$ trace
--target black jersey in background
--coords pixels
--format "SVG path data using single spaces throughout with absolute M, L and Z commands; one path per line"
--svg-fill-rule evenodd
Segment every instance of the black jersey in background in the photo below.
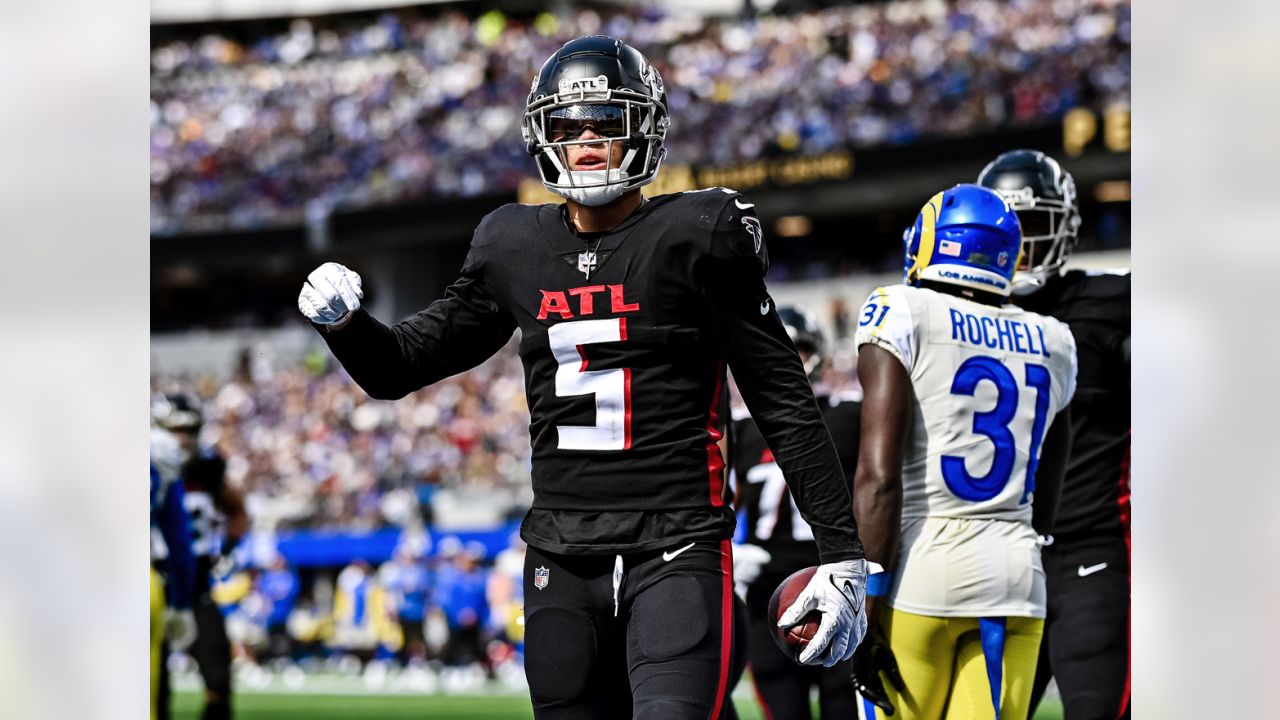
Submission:
M 849 491 L 796 352 L 766 290 L 767 248 L 752 204 L 733 191 L 718 189 L 653 197 L 610 232 L 583 236 L 569 229 L 561 205 L 507 205 L 488 215 L 477 229 L 461 276 L 440 300 L 408 320 L 389 328 L 359 309 L 344 329 L 321 335 L 354 379 L 373 397 L 396 398 L 478 364 L 498 350 L 518 327 L 531 422 L 533 506 L 522 525 L 522 535 L 531 546 L 555 553 L 614 554 L 669 547 L 676 542 L 731 538 L 735 516 L 726 499 L 717 412 L 727 363 L 786 470 L 790 487 L 813 528 L 824 563 L 863 557 L 853 518 Z
M 744 411 L 735 412 L 730 431 L 729 457 L 737 493 L 736 506 L 745 511 L 746 537 L 744 542 L 760 546 L 770 553 L 771 559 L 762 572 L 763 576 L 787 575 L 802 568 L 818 564 L 819 560 L 811 529 L 803 520 L 785 483 L 781 470 L 753 418 Z M 860 402 L 851 394 L 832 395 L 818 394 L 817 400 L 825 424 L 835 444 L 848 485 L 852 489 L 860 438 Z
M 1075 339 L 1078 358 L 1077 390 L 1071 405 L 1072 435 L 1071 453 L 1052 534 L 1057 542 L 1077 536 L 1128 533 L 1129 507 L 1128 468 L 1131 422 L 1130 336 L 1131 332 L 1131 273 L 1103 273 L 1071 270 L 1049 280 L 1045 286 L 1027 297 L 1015 297 L 1018 306 L 1067 322 Z
M 221 551 L 225 522 L 225 517 L 217 506 L 217 498 L 222 494 L 226 465 L 225 460 L 213 450 L 205 450 L 188 460 L 183 466 L 184 504 L 191 523 L 193 552 L 196 557 L 197 572 L 196 577 L 197 594 L 208 593 L 211 587 L 211 573 Z

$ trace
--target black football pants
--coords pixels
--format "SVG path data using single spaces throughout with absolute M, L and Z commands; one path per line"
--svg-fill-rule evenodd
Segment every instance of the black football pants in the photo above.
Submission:
M 857 718 L 857 701 L 851 678 L 851 661 L 842 662 L 831 668 L 799 665 L 781 651 L 772 639 L 768 614 L 768 604 L 773 592 L 791 573 L 773 574 L 765 572 L 747 590 L 747 604 L 750 622 L 749 659 L 759 701 L 766 717 L 776 720 L 807 720 L 811 719 L 810 689 L 816 686 L 819 691 L 820 716 L 824 720 Z
M 1062 698 L 1065 720 L 1114 720 L 1130 717 L 1130 643 L 1130 571 L 1128 546 L 1123 536 L 1116 535 L 1079 539 L 1058 539 L 1041 551 L 1046 574 L 1048 610 L 1033 689 L 1031 708 L 1035 711 L 1051 676 L 1056 680 Z
M 655 551 L 618 556 L 572 556 L 549 553 L 529 546 L 525 563 L 525 665 L 535 717 L 539 720 L 719 720 L 732 717 L 731 687 L 734 680 L 732 564 L 730 541 L 689 542 Z
M 196 623 L 196 637 L 188 652 L 195 661 L 204 684 L 206 694 L 202 720 L 225 720 L 231 717 L 231 648 L 220 609 L 209 593 L 205 592 L 198 595 L 193 609 Z M 161 665 L 160 694 L 157 711 L 158 720 L 168 720 L 171 716 L 171 680 L 167 660 L 171 650 L 166 641 Z

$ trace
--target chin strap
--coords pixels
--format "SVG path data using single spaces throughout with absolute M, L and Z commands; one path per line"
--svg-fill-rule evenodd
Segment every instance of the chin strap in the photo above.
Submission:
M 626 190 L 628 175 L 623 170 L 615 168 L 607 171 L 603 170 L 577 171 L 561 172 L 556 186 L 547 186 L 556 194 L 586 206 L 599 206 L 604 205 L 620 197 Z

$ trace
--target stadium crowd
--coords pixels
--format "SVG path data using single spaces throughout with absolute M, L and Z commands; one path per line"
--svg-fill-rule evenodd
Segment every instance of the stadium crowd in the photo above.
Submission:
M 152 393 L 188 392 L 203 404 L 202 445 L 216 449 L 226 461 L 226 481 L 241 489 L 255 530 L 324 527 L 363 529 L 430 521 L 430 498 L 440 488 L 479 491 L 505 490 L 517 495 L 529 486 L 528 416 L 520 367 L 512 345 L 483 365 L 394 403 L 372 400 L 341 371 L 332 369 L 327 353 L 318 353 L 301 366 L 273 369 L 243 363 L 226 383 L 209 376 L 190 378 L 154 377 Z
M 538 63 L 571 36 L 601 32 L 623 37 L 646 51 L 665 77 L 672 111 L 679 119 L 668 138 L 674 156 L 696 165 L 722 165 L 773 154 L 815 153 L 843 146 L 866 147 L 1046 122 L 1078 104 L 1098 108 L 1129 101 L 1130 7 L 1128 0 L 904 0 L 750 19 L 713 19 L 636 9 L 516 18 L 492 11 L 473 19 L 456 11 L 405 10 L 376 16 L 294 21 L 286 32 L 245 39 L 216 34 L 154 42 L 151 54 L 151 229 L 155 233 L 296 223 L 344 208 L 430 196 L 470 196 L 513 189 L 532 169 L 519 138 L 520 111 Z

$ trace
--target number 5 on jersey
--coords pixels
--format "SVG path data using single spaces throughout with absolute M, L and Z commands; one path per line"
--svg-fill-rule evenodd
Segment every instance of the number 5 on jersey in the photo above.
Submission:
M 627 340 L 626 317 L 613 319 L 585 320 L 557 323 L 548 329 L 549 345 L 558 364 L 555 381 L 556 395 L 560 397 L 595 395 L 596 423 L 590 426 L 557 425 L 558 449 L 612 451 L 629 449 L 631 445 L 631 369 L 590 370 L 584 347 L 591 344 L 623 341 Z

